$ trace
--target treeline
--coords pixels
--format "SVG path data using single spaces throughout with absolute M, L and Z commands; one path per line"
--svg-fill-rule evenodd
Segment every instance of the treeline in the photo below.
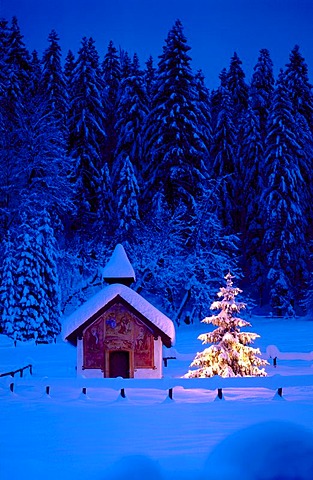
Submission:
M 60 316 L 102 284 L 101 269 L 117 243 L 123 243 L 137 274 L 136 289 L 153 298 L 176 322 L 201 319 L 205 315 L 221 279 L 229 269 L 249 285 L 251 295 L 260 306 L 268 302 L 276 315 L 292 314 L 294 309 L 308 305 L 303 293 L 309 292 L 312 266 L 312 167 L 313 99 L 307 66 L 298 46 L 291 51 L 287 65 L 275 80 L 269 50 L 261 49 L 250 83 L 246 81 L 240 58 L 235 52 L 228 68 L 221 71 L 219 88 L 209 91 L 201 71 L 192 72 L 188 43 L 178 19 L 169 33 L 157 62 L 150 57 L 142 68 L 136 53 L 131 59 L 127 51 L 119 50 L 110 42 L 104 58 L 100 59 L 93 38 L 83 38 L 76 57 L 70 50 L 63 61 L 58 35 L 54 30 L 49 34 L 47 47 L 40 59 L 36 50 L 30 54 L 24 43 L 17 19 L 1 19 L 0 26 L 0 187 L 1 283 L 0 289 L 1 327 L 4 332 L 21 340 L 36 337 L 40 340 L 51 339 L 60 332 Z

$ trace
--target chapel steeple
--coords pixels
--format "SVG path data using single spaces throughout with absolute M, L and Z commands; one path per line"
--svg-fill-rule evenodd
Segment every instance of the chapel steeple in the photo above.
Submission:
M 129 287 L 136 279 L 134 270 L 132 266 L 124 249 L 123 245 L 117 244 L 113 252 L 111 257 L 104 268 L 102 274 L 104 280 L 109 284 L 117 284 L 115 283 L 123 284 Z

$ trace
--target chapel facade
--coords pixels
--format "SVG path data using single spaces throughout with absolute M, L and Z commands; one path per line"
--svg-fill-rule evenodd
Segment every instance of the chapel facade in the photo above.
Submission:
M 163 349 L 171 347 L 175 339 L 175 331 L 173 322 L 139 294 L 129 287 L 135 280 L 135 273 L 123 247 L 120 243 L 115 249 L 103 272 L 103 277 L 107 284 L 105 287 L 65 319 L 63 326 L 63 338 L 77 347 L 77 374 L 84 377 L 125 378 L 161 378 L 163 374 Z

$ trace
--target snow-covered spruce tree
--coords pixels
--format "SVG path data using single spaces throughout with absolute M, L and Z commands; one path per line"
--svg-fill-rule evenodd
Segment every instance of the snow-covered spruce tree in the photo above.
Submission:
M 140 69 L 138 57 L 135 53 L 132 64 L 131 62 L 129 74 L 121 81 L 119 92 L 119 101 L 117 109 L 117 121 L 114 128 L 117 136 L 117 141 L 114 156 L 114 162 L 112 172 L 114 186 L 118 185 L 118 179 L 125 159 L 128 155 L 131 162 L 138 180 L 140 180 L 139 176 L 141 172 L 140 152 L 141 150 L 141 135 L 142 127 L 148 112 L 148 99 L 144 83 L 143 73 Z
M 234 108 L 233 115 L 234 115 L 233 119 L 234 123 L 240 122 L 243 115 L 247 108 L 248 102 L 248 87 L 245 81 L 245 74 L 241 66 L 242 62 L 239 57 L 236 51 L 231 59 L 230 66 L 229 70 L 227 74 L 227 87 L 231 95 L 232 103 Z
M 48 309 L 49 315 L 41 329 L 39 337 L 46 341 L 50 340 L 60 333 L 61 329 L 60 320 L 61 315 L 60 300 L 60 291 L 58 270 L 57 266 L 58 254 L 58 247 L 53 228 L 51 224 L 51 218 L 47 209 L 43 209 L 38 218 L 38 242 L 40 249 L 41 259 L 42 257 L 41 270 L 42 288 L 44 292 L 45 300 Z
M 213 138 L 211 152 L 214 178 L 220 180 L 221 184 L 219 194 L 220 197 L 218 206 L 220 218 L 225 229 L 226 233 L 234 233 L 236 222 L 234 216 L 237 199 L 237 180 L 236 175 L 237 171 L 237 161 L 236 152 L 237 148 L 235 127 L 233 122 L 234 112 L 231 96 L 228 88 L 221 85 L 219 89 L 220 101 L 219 111 L 216 119 L 216 123 L 213 130 Z
M 1 270 L 0 297 L 1 318 L 0 319 L 0 331 L 9 336 L 12 336 L 14 332 L 14 325 L 16 305 L 16 289 L 15 274 L 16 270 L 15 259 L 13 253 L 14 247 L 11 238 L 10 230 L 2 242 L 3 253 L 4 252 Z
M 117 205 L 118 229 L 120 234 L 130 233 L 131 228 L 136 226 L 140 218 L 139 213 L 138 201 L 139 189 L 133 166 L 129 156 L 127 155 L 122 166 L 117 187 Z
M 62 69 L 61 60 L 61 48 L 59 44 L 59 38 L 56 32 L 52 30 L 48 37 L 49 47 L 44 51 L 42 63 L 43 67 L 41 85 L 43 95 L 46 100 L 46 108 L 50 115 L 53 115 L 54 120 L 61 125 L 65 133 L 66 122 L 66 118 L 68 110 L 68 101 L 65 76 Z
M 265 128 L 268 117 L 270 107 L 275 83 L 273 71 L 273 63 L 271 59 L 269 51 L 261 48 L 257 63 L 254 68 L 254 72 L 251 79 L 249 90 L 250 104 L 252 108 L 259 117 L 262 139 L 265 135 Z
M 150 217 L 152 204 L 152 209 L 157 209 L 157 200 L 161 194 L 173 213 L 183 202 L 187 207 L 192 208 L 194 203 L 204 190 L 203 183 L 207 175 L 207 165 L 209 157 L 206 138 L 203 138 L 203 124 L 205 120 L 199 107 L 199 98 L 195 86 L 194 76 L 190 64 L 191 59 L 188 54 L 189 48 L 180 20 L 177 20 L 168 35 L 156 72 L 151 109 L 144 126 L 142 159 L 143 167 L 143 177 L 145 189 L 143 193 L 145 200 L 144 205 L 149 206 L 146 213 Z
M 283 71 L 281 71 L 275 88 L 267 125 L 264 162 L 262 169 L 265 181 L 263 192 L 261 199 L 265 230 L 263 242 L 263 249 L 266 261 L 265 265 L 269 287 L 270 303 L 274 313 L 280 316 L 292 310 L 302 292 L 299 286 L 307 280 L 309 268 L 309 250 L 307 217 L 305 213 L 309 204 L 308 186 L 305 180 L 308 176 L 308 162 L 305 168 L 304 153 L 301 143 L 301 131 L 292 113 L 292 106 Z
M 268 364 L 267 361 L 259 357 L 261 352 L 258 348 L 254 348 L 250 346 L 259 335 L 255 333 L 247 332 L 241 332 L 241 327 L 251 326 L 251 324 L 237 316 L 240 311 L 245 308 L 246 304 L 241 302 L 236 302 L 236 296 L 243 291 L 233 286 L 232 276 L 229 272 L 225 277 L 226 281 L 226 287 L 222 287 L 217 295 L 222 299 L 212 303 L 211 310 L 220 310 L 219 314 L 204 318 L 201 322 L 215 325 L 217 328 L 211 332 L 199 335 L 198 339 L 202 341 L 203 344 L 212 343 L 213 345 L 198 353 L 190 366 L 196 368 L 196 370 L 189 370 L 185 375 L 186 378 L 199 378 L 210 377 L 217 375 L 223 377 L 246 376 L 266 376 L 265 368 L 259 368 Z
M 235 204 L 235 208 L 238 230 L 241 234 L 241 250 L 243 257 L 242 263 L 244 272 L 246 272 L 250 279 L 256 294 L 259 295 L 259 302 L 262 303 L 263 290 L 265 282 L 264 263 L 264 251 L 261 247 L 264 233 L 262 206 L 260 200 L 264 187 L 264 181 L 262 173 L 264 154 L 264 147 L 260 122 L 260 118 L 257 112 L 252 106 L 252 100 L 250 96 L 247 112 L 243 120 L 242 127 L 241 142 L 238 148 L 237 191 L 237 201 Z
M 102 165 L 102 150 L 106 137 L 104 122 L 105 118 L 103 108 L 102 97 L 103 85 L 101 79 L 97 52 L 92 38 L 83 37 L 77 60 L 69 87 L 71 97 L 68 123 L 69 133 L 69 140 L 68 151 L 72 161 L 70 176 L 73 186 L 75 204 L 77 208 L 77 217 L 75 226 L 78 230 L 88 225 L 89 230 L 99 206 L 98 190 L 101 177 L 100 173 Z
M 20 227 L 20 233 L 17 238 L 16 262 L 17 262 L 16 276 L 17 292 L 17 307 L 15 313 L 14 331 L 13 336 L 18 340 L 25 341 L 36 338 L 41 329 L 41 325 L 45 323 L 46 319 L 49 317 L 49 313 L 44 291 L 42 287 L 42 278 L 41 274 L 42 258 L 38 241 L 37 228 L 37 221 L 29 215 L 23 214 L 22 221 Z
M 105 116 L 105 128 L 107 136 L 107 140 L 104 146 L 104 160 L 108 165 L 111 170 L 114 161 L 113 158 L 118 137 L 118 133 L 115 128 L 118 116 L 117 110 L 119 97 L 119 89 L 121 78 L 121 67 L 118 53 L 112 41 L 109 41 L 108 49 L 103 61 L 101 75 L 102 73 L 103 89 L 102 95 L 103 97 L 103 105 Z
M 300 47 L 296 45 L 291 52 L 289 58 L 289 62 L 286 66 L 285 75 L 285 80 L 293 107 L 295 115 L 297 113 L 303 115 L 311 129 L 312 134 L 313 132 L 313 128 L 312 124 L 313 118 L 313 95 L 312 86 L 309 81 L 308 71 L 308 67 L 300 51 Z

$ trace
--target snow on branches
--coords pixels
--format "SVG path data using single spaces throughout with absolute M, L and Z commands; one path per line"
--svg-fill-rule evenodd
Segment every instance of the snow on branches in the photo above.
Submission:
M 225 276 L 226 282 L 226 287 L 222 287 L 217 294 L 220 300 L 213 302 L 211 306 L 211 310 L 221 310 L 218 314 L 207 317 L 202 320 L 203 323 L 211 324 L 218 327 L 211 332 L 199 335 L 198 339 L 204 344 L 212 343 L 212 345 L 201 352 L 197 353 L 190 367 L 196 367 L 196 370 L 190 370 L 183 376 L 186 378 L 199 378 L 210 377 L 217 375 L 223 377 L 246 376 L 266 376 L 265 368 L 258 368 L 268 364 L 267 361 L 259 357 L 261 353 L 259 349 L 250 346 L 259 336 L 258 334 L 249 332 L 241 332 L 241 327 L 248 327 L 252 324 L 236 316 L 240 311 L 245 308 L 246 304 L 241 302 L 236 302 L 236 296 L 243 291 L 238 288 L 233 287 L 233 277 L 230 272 Z

